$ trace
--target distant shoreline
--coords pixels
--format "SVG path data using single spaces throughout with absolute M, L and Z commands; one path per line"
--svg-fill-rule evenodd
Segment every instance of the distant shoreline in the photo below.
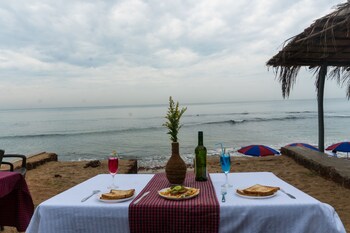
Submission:
M 142 104 L 134 104 L 112 105 L 98 105 L 76 106 L 55 106 L 33 107 L 29 107 L 7 108 L 0 108 L 0 111 L 13 110 L 44 110 L 63 109 L 61 110 L 68 109 L 81 109 L 98 108 L 102 109 L 115 108 L 124 108 L 147 107 L 157 107 L 157 106 L 166 108 L 169 104 L 165 101 L 164 103 L 160 103 L 148 104 L 150 103 Z M 310 100 L 317 101 L 316 95 L 315 98 L 302 99 L 295 99 L 291 98 L 287 99 L 282 99 L 284 98 L 279 99 L 267 100 L 269 99 L 263 100 L 249 100 L 229 101 L 207 102 L 196 102 L 180 103 L 185 106 L 200 105 L 209 105 L 237 103 L 250 103 L 261 102 L 282 101 L 286 101 L 284 102 L 293 101 L 308 101 Z M 324 101 L 331 100 L 337 100 L 346 99 L 346 97 L 342 98 L 327 98 L 325 97 Z

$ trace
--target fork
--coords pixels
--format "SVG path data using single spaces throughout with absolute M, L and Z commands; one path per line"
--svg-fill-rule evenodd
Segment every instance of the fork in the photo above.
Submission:
M 227 193 L 226 187 L 221 187 L 222 200 L 220 201 L 225 202 L 226 201 L 225 196 Z
M 81 202 L 84 202 L 94 195 L 100 192 L 100 190 L 95 190 L 92 192 L 93 193 L 88 196 L 82 199 Z

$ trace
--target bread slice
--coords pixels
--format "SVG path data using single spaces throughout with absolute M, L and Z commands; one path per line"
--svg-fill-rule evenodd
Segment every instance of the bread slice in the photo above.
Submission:
M 240 195 L 257 196 L 268 196 L 272 195 L 280 189 L 279 187 L 268 186 L 257 184 L 242 190 L 238 189 L 237 188 L 237 193 L 242 194 Z
M 134 195 L 135 191 L 135 189 L 123 190 L 115 190 L 111 189 L 109 193 L 105 193 L 101 194 L 101 195 L 100 199 L 111 200 L 123 199 L 125 198 L 132 197 Z

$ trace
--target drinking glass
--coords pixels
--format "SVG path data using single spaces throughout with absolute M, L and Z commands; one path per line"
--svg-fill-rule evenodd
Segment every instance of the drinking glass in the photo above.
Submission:
M 112 184 L 107 188 L 110 189 L 114 189 L 119 188 L 115 185 L 114 181 L 114 177 L 117 173 L 118 169 L 118 165 L 119 161 L 118 157 L 112 156 L 108 158 L 108 167 L 109 171 L 112 176 Z
M 227 151 L 227 153 L 221 153 L 220 156 L 220 162 L 222 170 L 225 174 L 225 180 L 226 178 L 225 184 L 222 185 L 222 187 L 232 187 L 232 186 L 228 181 L 228 173 L 230 172 L 231 162 L 230 155 Z

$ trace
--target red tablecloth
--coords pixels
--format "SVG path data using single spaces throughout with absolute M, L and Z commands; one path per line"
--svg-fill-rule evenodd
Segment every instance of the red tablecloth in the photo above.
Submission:
M 34 211 L 34 205 L 30 194 L 25 180 L 21 174 L 14 172 L 0 172 L 0 226 L 12 226 L 16 227 L 18 231 L 25 231 L 29 223 Z
M 193 173 L 187 173 L 184 185 L 190 187 L 200 188 L 200 194 L 196 197 L 191 199 L 178 201 L 163 199 L 165 198 L 160 197 L 157 191 L 170 186 L 170 185 L 164 173 L 155 174 L 155 175 L 142 191 L 129 206 L 129 225 L 131 233 L 150 232 L 148 233 L 161 232 L 165 232 L 169 233 L 173 232 L 206 233 L 204 232 L 213 233 L 218 232 L 219 224 L 219 204 L 210 178 L 205 182 L 196 182 Z M 149 191 L 151 192 L 137 204 L 133 204 L 143 193 Z

